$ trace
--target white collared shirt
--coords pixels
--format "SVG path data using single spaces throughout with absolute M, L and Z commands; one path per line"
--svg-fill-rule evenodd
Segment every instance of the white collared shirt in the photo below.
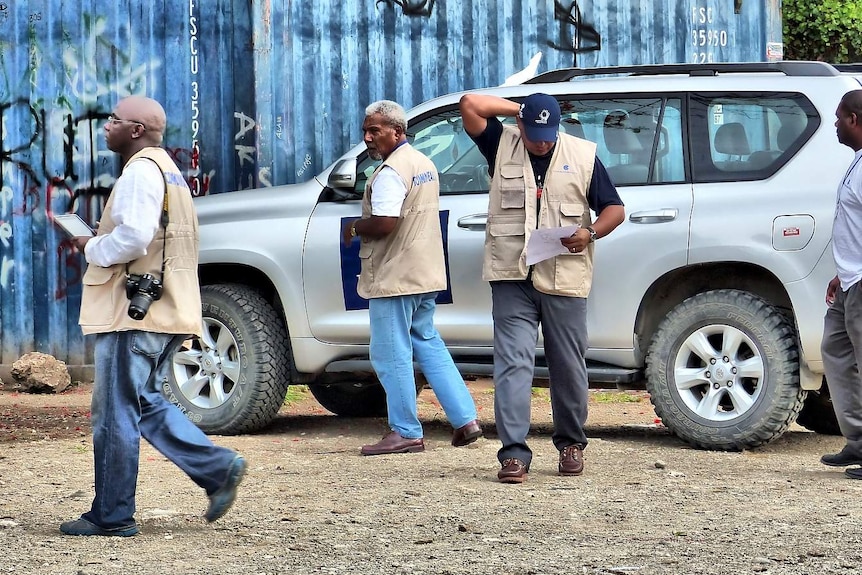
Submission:
M 846 291 L 862 278 L 862 150 L 856 152 L 853 162 L 842 180 L 838 190 L 836 210 L 833 228 L 833 254 L 842 290 Z
M 146 255 L 147 249 L 159 227 L 165 188 L 164 177 L 157 165 L 152 161 L 145 159 L 138 159 L 125 166 L 112 191 L 113 198 L 111 216 L 115 226 L 110 233 L 94 237 L 86 244 L 85 255 L 87 262 L 103 267 L 129 262 Z
M 402 179 L 394 169 L 387 165 L 383 167 L 374 179 L 373 192 L 371 196 L 372 215 L 376 216 L 397 217 L 401 217 L 401 209 L 407 194 L 407 189 Z

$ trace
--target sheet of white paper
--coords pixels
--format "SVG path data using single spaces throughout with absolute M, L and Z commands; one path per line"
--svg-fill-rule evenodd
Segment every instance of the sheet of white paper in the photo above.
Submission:
M 529 266 L 558 255 L 569 252 L 560 242 L 561 238 L 569 237 L 574 234 L 578 227 L 573 225 L 555 228 L 544 228 L 533 231 L 527 244 L 526 259 L 526 264 Z

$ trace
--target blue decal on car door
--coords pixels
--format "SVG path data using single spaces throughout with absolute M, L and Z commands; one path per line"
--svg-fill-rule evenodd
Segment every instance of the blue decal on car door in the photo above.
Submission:
M 359 254 L 360 241 L 356 240 L 346 246 L 340 241 L 342 231 L 347 222 L 355 217 L 346 217 L 341 219 L 340 223 L 336 231 L 340 247 L 341 275 L 345 310 L 357 310 L 368 309 L 368 301 L 357 293 L 358 278 L 360 273 L 361 265 Z M 449 266 L 448 232 L 449 210 L 440 211 L 440 215 L 447 282 L 446 290 L 439 292 L 435 301 L 439 305 L 453 303 Z

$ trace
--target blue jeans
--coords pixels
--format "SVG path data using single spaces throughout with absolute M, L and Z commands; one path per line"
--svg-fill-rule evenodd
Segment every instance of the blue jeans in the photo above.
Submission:
M 90 511 L 82 516 L 90 522 L 107 529 L 134 525 L 135 495 L 139 461 L 140 440 L 142 436 L 166 457 L 180 468 L 210 495 L 226 481 L 228 468 L 236 454 L 231 450 L 214 445 L 203 432 L 162 396 L 160 388 L 167 377 L 172 355 L 186 337 L 134 330 L 96 334 L 95 353 L 95 380 L 92 397 L 91 418 L 93 434 L 95 473 L 95 497 Z
M 477 418 L 475 404 L 460 374 L 433 323 L 436 293 L 369 299 L 370 331 L 370 360 L 386 392 L 390 428 L 406 438 L 422 438 L 423 432 L 417 415 L 416 390 L 413 363 L 415 359 L 454 428 L 458 428 Z

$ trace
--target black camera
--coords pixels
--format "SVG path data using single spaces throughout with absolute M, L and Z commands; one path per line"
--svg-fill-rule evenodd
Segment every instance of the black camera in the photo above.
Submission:
M 126 288 L 126 294 L 130 302 L 128 310 L 128 315 L 133 319 L 138 320 L 142 320 L 146 315 L 152 302 L 160 299 L 163 292 L 163 286 L 162 282 L 151 274 L 136 275 L 130 273 L 127 277 Z

